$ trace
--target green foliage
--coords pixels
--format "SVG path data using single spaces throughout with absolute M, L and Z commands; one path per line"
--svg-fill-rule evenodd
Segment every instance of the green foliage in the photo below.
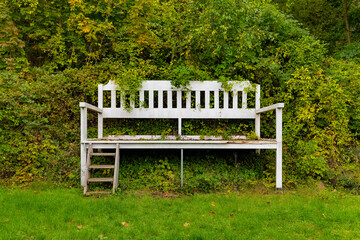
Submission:
M 24 75 L 17 75 L 6 71 L 1 74 L 2 82 L 0 86 L 1 106 L 0 120 L 1 124 L 1 140 L 0 151 L 2 158 L 0 162 L 1 169 L 0 174 L 2 178 L 11 179 L 15 182 L 23 182 L 30 181 L 34 178 L 49 176 L 62 181 L 69 180 L 69 176 L 77 175 L 78 165 L 77 157 L 79 149 L 77 142 L 79 125 L 78 120 L 79 111 L 75 108 L 80 100 L 85 100 L 82 95 L 88 84 L 80 84 L 76 78 L 72 78 L 73 71 L 56 74 L 50 74 L 35 70 Z
M 338 58 L 342 59 L 353 60 L 357 62 L 358 63 L 360 63 L 360 42 L 357 42 L 346 45 L 343 49 L 342 49 L 337 52 L 336 52 L 335 56 Z
M 321 69 L 310 70 L 305 68 L 301 68 L 293 74 L 293 78 L 287 81 L 287 91 L 285 98 L 289 110 L 285 113 L 285 127 L 284 134 L 287 141 L 287 149 L 286 153 L 288 161 L 288 171 L 298 171 L 298 174 L 304 176 L 308 175 L 316 177 L 324 177 L 326 172 L 344 163 L 341 156 L 344 154 L 344 148 L 349 147 L 353 140 L 351 132 L 349 128 L 350 114 L 348 114 L 351 108 L 348 103 L 353 101 L 354 97 L 341 86 L 342 83 L 333 77 L 325 75 Z
M 335 52 L 343 47 L 347 42 L 346 26 L 344 20 L 346 18 L 348 19 L 350 30 L 350 37 L 352 42 L 359 42 L 360 38 L 360 29 L 359 20 L 360 6 L 358 0 L 300 0 L 296 1 L 288 0 L 273 0 L 283 11 L 291 15 L 296 19 L 303 24 L 304 28 L 309 30 L 314 37 L 327 43 L 327 47 L 331 52 Z M 344 9 L 347 9 L 347 15 L 344 16 Z
M 166 1 L 150 0 L 128 1 L 117 0 L 83 1 L 72 0 L 68 1 L 7 0 L 0 4 L 0 111 L 0 176 L 8 181 L 24 182 L 43 177 L 72 184 L 78 181 L 79 137 L 79 116 L 78 101 L 84 101 L 97 105 L 97 84 L 115 80 L 123 94 L 134 93 L 145 79 L 170 79 L 174 86 L 186 88 L 190 80 L 207 80 L 216 79 L 228 88 L 227 80 L 249 80 L 262 86 L 262 107 L 284 100 L 284 138 L 286 174 L 285 179 L 291 183 L 307 177 L 323 178 L 332 181 L 347 171 L 352 172 L 345 176 L 353 176 L 357 169 L 344 170 L 354 162 L 355 157 L 348 155 L 348 149 L 358 146 L 360 127 L 358 43 L 339 48 L 344 38 L 338 15 L 333 19 L 325 15 L 318 16 L 311 11 L 320 12 L 325 9 L 336 12 L 341 8 L 341 1 L 281 1 L 287 13 L 297 13 L 296 17 L 307 27 L 314 25 L 309 31 L 302 29 L 299 23 L 282 12 L 270 1 L 250 0 L 223 0 L 199 1 L 170 0 Z M 246 135 L 254 139 L 253 123 L 231 121 L 208 121 L 186 120 L 184 124 L 184 134 L 215 135 L 227 138 L 234 134 Z M 176 135 L 176 122 L 159 119 L 146 121 L 138 120 L 106 121 L 105 134 L 142 134 Z M 157 189 L 171 189 L 177 186 L 169 180 L 177 168 L 161 156 L 162 163 L 154 165 L 141 161 L 149 170 L 141 169 L 142 174 L 136 175 L 146 185 L 142 175 L 157 179 L 153 186 Z M 216 173 L 207 174 L 190 175 L 194 181 L 190 188 L 218 189 L 230 175 L 219 177 Z M 274 113 L 264 113 L 262 117 L 262 137 L 275 137 Z M 355 41 L 358 36 L 358 8 L 352 0 L 349 9 L 349 18 Z M 274 166 L 260 161 L 262 165 L 262 175 L 272 185 Z M 95 136 L 96 115 L 89 114 L 89 137 Z M 313 37 L 310 32 L 321 40 L 333 39 L 337 43 L 328 47 Z M 327 48 L 332 52 L 338 49 L 337 60 L 329 57 Z M 325 31 L 331 25 L 332 33 Z
M 360 73 L 360 65 L 352 61 L 329 59 L 327 63 L 328 63 L 328 68 L 327 66 L 326 71 L 332 78 L 336 79 L 342 89 L 347 96 L 346 106 L 347 112 L 347 116 L 349 119 L 349 128 L 355 139 L 359 140 L 360 128 Z
M 192 194 L 197 191 L 202 192 L 209 192 L 233 189 L 242 189 L 252 185 L 263 177 L 263 172 L 267 169 L 264 165 L 262 158 L 256 155 L 254 151 L 239 151 L 235 152 L 213 151 L 196 151 L 186 150 L 184 153 L 184 186 L 180 188 L 180 175 L 181 171 L 180 166 L 179 151 L 163 150 L 162 151 L 155 150 L 151 153 L 144 151 L 140 151 L 136 153 L 129 151 L 122 152 L 122 161 L 120 167 L 120 177 L 119 186 L 120 190 L 139 189 L 149 189 L 153 191 L 171 191 Z M 146 156 L 142 155 L 147 152 Z
M 23 49 L 25 44 L 19 37 L 19 30 L 16 26 L 11 17 L 8 9 L 4 3 L 0 3 L 0 29 L 1 27 L 0 36 L 0 57 L 1 55 L 0 64 L 0 71 L 7 68 L 12 69 L 21 69 L 22 65 L 27 62 L 26 58 L 24 57 L 24 53 Z

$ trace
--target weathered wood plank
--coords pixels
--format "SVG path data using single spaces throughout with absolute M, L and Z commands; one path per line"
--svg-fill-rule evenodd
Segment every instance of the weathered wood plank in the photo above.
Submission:
M 91 153 L 91 156 L 115 156 L 115 153 L 105 153 L 100 152 L 96 153 Z
M 91 165 L 90 164 L 89 169 L 114 169 L 115 166 L 113 165 Z
M 86 108 L 93 111 L 98 113 L 102 113 L 103 110 L 95 106 L 84 102 L 80 102 L 79 104 L 80 108 Z
M 225 119 L 254 119 L 256 116 L 255 109 L 235 109 L 231 108 L 226 109 L 214 108 L 208 109 L 182 108 L 180 109 L 176 108 L 170 109 L 148 108 L 132 109 L 130 112 L 124 109 L 116 108 L 117 109 L 105 108 L 103 110 L 103 118 L 142 118 L 146 119 L 151 118 L 163 118 L 176 119 L 180 118 L 203 119 L 218 119 L 216 118 Z M 191 105 L 190 104 L 190 99 L 187 99 L 187 104 Z
M 105 141 L 93 141 L 94 148 L 105 149 L 115 149 L 117 142 L 120 149 L 255 149 L 277 149 L 277 142 L 261 142 L 257 141 L 245 143 L 241 143 L 234 141 L 111 141 L 113 142 Z
M 258 109 L 256 111 L 257 114 L 265 112 L 272 110 L 274 110 L 280 108 L 284 108 L 284 103 L 279 103 L 275 104 L 265 107 Z
M 90 178 L 89 177 L 88 182 L 112 182 L 115 180 L 112 178 Z

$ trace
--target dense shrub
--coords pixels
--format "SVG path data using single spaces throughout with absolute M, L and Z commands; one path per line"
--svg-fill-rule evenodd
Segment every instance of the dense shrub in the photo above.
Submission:
M 216 79 L 225 83 L 229 80 L 249 80 L 262 85 L 263 106 L 281 101 L 285 101 L 284 120 L 284 143 L 285 183 L 293 183 L 308 177 L 320 178 L 331 182 L 345 171 L 357 172 L 358 168 L 347 168 L 357 159 L 351 150 L 358 148 L 360 107 L 359 90 L 359 66 L 356 62 L 356 48 L 352 49 L 354 57 L 347 61 L 343 51 L 338 53 L 339 60 L 329 58 L 324 44 L 314 38 L 295 21 L 284 14 L 268 1 L 248 0 L 244 1 L 236 0 L 187 1 L 179 0 L 160 1 L 154 0 L 122 1 L 30 1 L 6 1 L 0 5 L 0 27 L 10 31 L 0 40 L 0 105 L 0 176 L 7 181 L 20 182 L 30 181 L 37 177 L 44 177 L 73 184 L 78 180 L 79 154 L 79 100 L 96 104 L 96 84 L 114 80 L 124 89 L 136 90 L 144 79 L 170 79 L 175 86 L 186 85 L 189 80 L 203 80 Z M 244 132 L 251 135 L 251 124 L 230 122 L 203 124 L 189 121 L 185 131 L 189 134 L 196 132 L 201 135 L 219 133 L 227 136 L 232 132 Z M 163 126 L 162 121 L 142 125 L 130 120 L 128 129 L 120 128 L 111 122 L 107 123 L 112 132 L 133 134 L 153 126 L 152 130 L 161 134 L 170 134 L 172 130 Z M 262 136 L 269 137 L 274 135 L 274 114 L 268 113 L 263 115 Z M 273 163 L 263 164 L 263 176 L 272 182 Z M 96 120 L 95 116 L 89 116 L 90 133 Z M 203 185 L 217 188 L 216 183 L 210 183 L 204 177 Z M 162 172 L 156 167 L 153 172 Z

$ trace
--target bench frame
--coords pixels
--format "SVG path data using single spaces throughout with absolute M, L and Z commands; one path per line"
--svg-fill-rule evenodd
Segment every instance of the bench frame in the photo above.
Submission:
M 244 81 L 240 82 L 236 81 L 227 82 L 231 89 L 230 91 L 224 91 L 222 84 L 215 81 L 191 81 L 187 91 L 172 86 L 170 81 L 150 80 L 152 81 L 143 81 L 142 86 L 139 90 L 138 95 L 128 99 L 125 98 L 126 92 L 120 91 L 118 86 L 112 81 L 105 85 L 98 84 L 98 107 L 84 102 L 80 102 L 81 116 L 81 185 L 86 187 L 87 163 L 87 149 L 90 143 L 94 149 L 129 149 L 181 149 L 181 187 L 183 184 L 183 149 L 257 149 L 276 149 L 276 189 L 282 189 L 282 109 L 285 103 L 279 103 L 266 107 L 260 108 L 260 85 Z M 214 137 L 186 136 L 182 135 L 182 119 L 255 119 L 255 133 L 260 140 L 247 140 L 245 136 L 234 136 L 229 140 Z M 145 119 L 158 118 L 178 119 L 178 136 L 169 136 L 165 139 L 161 136 L 145 136 L 141 135 L 133 136 L 103 136 L 103 122 L 104 118 L 141 118 Z M 276 119 L 276 139 L 260 139 L 260 114 L 275 109 Z M 98 114 L 98 139 L 87 139 L 87 110 Z M 247 108 L 247 96 L 249 91 L 255 91 L 255 108 Z M 110 106 L 104 107 L 104 91 L 109 91 L 111 97 Z M 124 107 L 126 104 L 130 106 L 130 110 Z M 241 98 L 241 104 L 238 103 Z

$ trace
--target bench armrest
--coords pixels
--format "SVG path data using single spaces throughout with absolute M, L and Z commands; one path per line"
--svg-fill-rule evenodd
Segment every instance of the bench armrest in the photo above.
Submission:
M 257 122 L 255 122 L 255 126 L 257 135 L 260 136 L 260 113 L 266 112 L 272 110 L 276 110 L 276 139 L 277 143 L 281 145 L 282 143 L 282 108 L 284 108 L 284 103 L 277 103 L 263 108 L 257 109 L 256 112 L 257 118 L 256 116 Z M 280 145 L 279 148 L 281 147 Z
M 79 104 L 80 108 L 86 108 L 93 111 L 97 113 L 101 113 L 100 114 L 102 113 L 102 109 L 99 108 L 95 106 L 84 102 L 80 102 Z
M 261 108 L 256 110 L 256 114 L 262 113 L 265 112 L 272 110 L 274 110 L 280 108 L 284 108 L 284 103 L 276 103 L 278 104 L 274 104 L 266 107 Z
M 102 122 L 103 117 L 102 116 L 103 110 L 95 106 L 84 102 L 80 102 L 79 104 L 80 108 L 80 114 L 81 118 L 80 122 L 81 138 L 81 142 L 86 141 L 87 139 L 87 111 L 88 109 L 96 113 L 98 113 L 98 137 L 101 138 L 103 133 L 103 120 Z

